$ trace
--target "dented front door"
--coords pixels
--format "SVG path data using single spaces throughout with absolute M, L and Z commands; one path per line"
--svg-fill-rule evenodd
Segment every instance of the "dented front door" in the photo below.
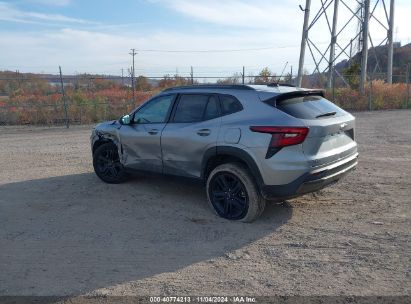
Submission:
M 146 170 L 156 172 L 162 172 L 163 168 L 162 162 L 161 141 L 161 134 L 166 124 L 175 96 L 176 95 L 172 94 L 157 97 L 150 101 L 135 112 L 131 125 L 123 125 L 120 131 L 121 143 L 123 151 L 122 156 L 122 161 L 125 166 L 132 169 L 141 170 Z

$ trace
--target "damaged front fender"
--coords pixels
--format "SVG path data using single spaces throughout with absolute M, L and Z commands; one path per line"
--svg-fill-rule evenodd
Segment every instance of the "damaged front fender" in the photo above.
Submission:
M 98 124 L 93 130 L 90 139 L 92 155 L 97 148 L 103 144 L 108 143 L 112 143 L 117 146 L 118 152 L 120 158 L 120 162 L 123 163 L 123 151 L 120 139 L 119 131 L 122 126 L 119 122 L 115 120 L 115 121 L 106 122 Z

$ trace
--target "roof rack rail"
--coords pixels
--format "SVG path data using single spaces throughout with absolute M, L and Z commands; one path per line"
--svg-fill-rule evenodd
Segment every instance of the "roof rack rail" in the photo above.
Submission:
M 187 89 L 226 89 L 245 90 L 255 90 L 255 89 L 247 85 L 221 85 L 218 84 L 214 85 L 210 85 L 206 84 L 202 85 L 201 84 L 199 85 L 198 85 L 178 86 L 165 89 L 163 92 L 176 90 Z
M 287 83 L 281 83 L 278 82 L 274 83 L 270 83 L 266 85 L 270 87 L 279 86 L 293 87 L 297 87 L 295 85 Z

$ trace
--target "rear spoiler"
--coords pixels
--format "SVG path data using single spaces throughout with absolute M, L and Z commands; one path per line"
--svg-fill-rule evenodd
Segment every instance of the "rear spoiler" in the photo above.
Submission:
M 305 90 L 289 92 L 277 95 L 264 101 L 266 103 L 270 105 L 275 107 L 278 103 L 284 100 L 290 99 L 293 98 L 309 96 L 320 96 L 324 98 L 325 94 L 324 90 L 318 90 L 312 89 L 314 90 Z

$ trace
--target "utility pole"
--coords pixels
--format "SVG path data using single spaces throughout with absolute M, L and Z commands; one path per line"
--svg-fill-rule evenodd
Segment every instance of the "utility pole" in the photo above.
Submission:
M 406 67 L 406 80 L 407 88 L 406 105 L 406 109 L 408 109 L 409 102 L 410 98 L 410 79 L 409 79 L 410 64 L 408 63 Z
M 131 75 L 132 79 L 132 88 L 133 104 L 135 103 L 135 71 L 135 56 L 137 53 L 134 48 L 130 50 L 132 51 L 132 52 L 128 54 L 132 55 L 132 71 Z
M 387 65 L 388 63 L 387 72 L 387 82 L 388 84 L 392 84 L 393 64 L 393 40 L 394 20 L 394 0 L 390 0 L 390 15 L 389 19 L 388 40 L 388 60 Z
M 242 84 L 245 84 L 245 66 L 243 66 L 242 69 Z
M 352 47 L 353 39 L 350 39 L 350 46 L 349 57 L 349 61 L 351 61 L 352 57 Z
M 192 86 L 194 84 L 193 69 L 192 65 L 190 69 L 191 84 Z
M 334 74 L 334 69 L 335 51 L 335 47 L 337 38 L 336 33 L 337 24 L 338 16 L 338 10 L 339 0 L 334 0 L 334 9 L 333 20 L 331 36 L 330 53 L 329 61 L 328 74 L 327 88 L 329 89 L 332 87 Z
M 61 85 L 61 89 L 63 100 L 64 107 L 65 117 L 66 128 L 69 128 L 69 120 L 68 115 L 67 104 L 65 95 L 64 86 L 62 75 L 62 73 L 61 66 L 59 66 L 60 81 Z
M 305 51 L 308 34 L 308 27 L 310 8 L 311 4 L 311 0 L 306 0 L 306 3 L 304 11 L 304 22 L 303 27 L 301 44 L 300 51 L 299 63 L 297 81 L 296 85 L 301 88 L 303 74 L 304 62 Z M 301 7 L 300 5 L 300 9 L 302 9 Z
M 369 26 L 370 4 L 370 0 L 364 0 L 363 4 L 364 6 L 364 13 L 362 37 L 362 53 L 361 66 L 360 85 L 360 89 L 361 93 L 365 93 L 365 86 L 367 74 L 368 52 L 368 44 Z
M 371 78 L 369 82 L 369 97 L 368 95 L 369 99 L 368 97 L 369 101 L 368 110 L 371 111 L 372 109 L 372 93 L 373 89 L 372 84 L 372 75 Z
M 121 78 L 122 86 L 124 86 L 124 70 L 122 67 L 121 72 Z
M 19 70 L 16 70 L 16 76 L 18 84 L 18 88 L 20 89 L 21 85 L 21 79 L 20 75 Z

